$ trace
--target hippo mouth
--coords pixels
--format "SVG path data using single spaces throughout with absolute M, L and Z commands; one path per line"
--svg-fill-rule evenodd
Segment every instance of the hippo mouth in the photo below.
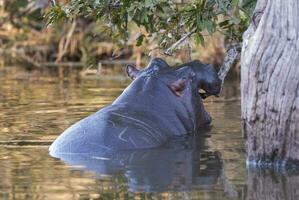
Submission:
M 216 97 L 219 97 L 220 91 L 221 93 L 222 86 L 222 82 L 218 82 L 218 83 L 211 85 L 213 86 L 208 86 L 203 88 L 199 90 L 199 93 L 203 99 L 204 99 L 212 95 Z
M 213 95 L 214 96 L 218 98 L 219 96 L 220 91 L 218 92 L 219 91 L 215 92 L 207 92 L 203 90 L 204 91 L 199 91 L 199 95 L 200 95 L 202 99 L 206 99 L 208 97 Z

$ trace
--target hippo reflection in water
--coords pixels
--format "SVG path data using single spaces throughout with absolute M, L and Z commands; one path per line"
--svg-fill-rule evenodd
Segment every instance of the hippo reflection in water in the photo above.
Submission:
M 189 134 L 193 134 L 199 131 L 204 127 L 210 124 L 211 118 L 204 108 L 199 89 L 203 89 L 207 94 L 216 95 L 220 92 L 221 86 L 221 82 L 216 72 L 211 65 L 206 65 L 198 61 L 194 61 L 175 67 L 170 67 L 163 59 L 154 58 L 144 70 L 138 70 L 132 66 L 127 66 L 127 73 L 134 80 L 112 104 L 85 118 L 74 124 L 58 137 L 50 147 L 50 154 L 54 156 L 60 154 L 89 153 L 105 152 L 110 151 L 152 148 L 161 146 L 176 136 L 183 136 Z
M 187 136 L 185 137 L 179 137 L 169 142 L 162 147 L 148 149 L 128 150 L 102 153 L 88 154 L 61 154 L 60 158 L 68 164 L 81 167 L 85 170 L 95 173 L 97 179 L 101 180 L 104 176 L 105 181 L 109 176 L 111 181 L 125 184 L 130 192 L 160 192 L 172 190 L 187 190 L 202 187 L 206 189 L 212 188 L 219 183 L 219 178 L 223 175 L 222 170 L 223 166 L 219 152 L 210 152 L 204 151 L 204 138 L 196 136 Z

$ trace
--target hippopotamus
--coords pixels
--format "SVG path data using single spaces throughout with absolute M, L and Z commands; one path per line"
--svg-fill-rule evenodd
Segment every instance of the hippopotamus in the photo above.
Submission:
M 163 59 L 157 58 L 151 60 L 147 67 L 140 71 L 132 65 L 128 65 L 126 69 L 128 76 L 134 80 L 131 83 L 113 103 L 101 109 L 95 113 L 77 122 L 62 133 L 52 144 L 49 149 L 51 155 L 63 154 L 90 153 L 125 150 L 155 148 L 164 144 L 172 138 L 189 134 L 194 134 L 211 123 L 211 117 L 205 109 L 198 89 L 203 89 L 208 95 L 218 95 L 221 88 L 221 81 L 212 65 L 206 65 L 197 60 L 174 67 L 169 66 Z

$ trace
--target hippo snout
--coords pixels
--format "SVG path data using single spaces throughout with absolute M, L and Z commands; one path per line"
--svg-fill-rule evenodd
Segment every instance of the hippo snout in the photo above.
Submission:
M 203 88 L 207 94 L 212 95 L 218 96 L 221 91 L 222 86 L 222 82 L 221 79 L 219 79 L 218 77 L 212 81 L 211 82 L 204 85 L 203 84 Z
M 222 87 L 222 83 L 221 79 L 217 78 L 217 79 L 213 85 L 213 89 L 211 90 L 214 90 L 214 94 L 212 95 L 218 95 L 220 92 Z

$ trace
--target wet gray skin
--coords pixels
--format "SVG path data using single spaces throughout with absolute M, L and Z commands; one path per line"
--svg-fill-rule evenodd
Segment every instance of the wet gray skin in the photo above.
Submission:
M 50 154 L 54 156 L 59 154 L 78 153 L 87 153 L 106 152 L 118 150 L 141 149 L 159 147 L 174 137 L 197 133 L 211 123 L 211 118 L 204 108 L 202 100 L 198 90 L 203 89 L 209 94 L 217 95 L 220 92 L 221 84 L 216 72 L 211 66 L 202 64 L 198 61 L 194 61 L 177 67 L 169 67 L 167 63 L 161 59 L 156 58 L 152 60 L 146 68 L 140 71 L 131 65 L 127 66 L 127 73 L 134 80 L 112 104 L 85 118 L 74 124 L 60 135 L 49 148 Z

